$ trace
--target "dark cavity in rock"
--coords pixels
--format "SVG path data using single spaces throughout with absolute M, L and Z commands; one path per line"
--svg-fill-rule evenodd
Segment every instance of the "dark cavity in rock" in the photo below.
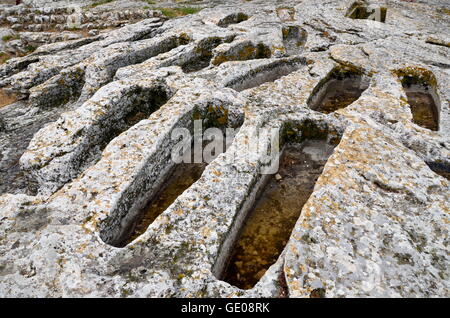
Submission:
M 439 131 L 439 113 L 438 106 L 439 104 L 437 94 L 426 81 L 414 76 L 404 76 L 402 80 L 402 85 L 407 97 L 413 117 L 413 122 L 422 127 L 435 131 Z
M 369 79 L 357 73 L 349 71 L 334 70 L 328 78 L 316 87 L 308 101 L 308 104 L 311 109 L 327 114 L 331 113 L 338 110 L 346 107 L 358 100 L 361 95 L 369 86 Z
M 237 13 L 231 14 L 220 20 L 217 25 L 221 27 L 228 27 L 229 25 L 236 24 L 240 23 L 249 19 L 249 16 L 244 13 L 241 12 Z
M 218 37 L 211 37 L 199 42 L 195 50 L 194 56 L 183 63 L 179 64 L 182 69 L 184 73 L 190 73 L 194 72 L 199 71 L 209 66 L 212 58 L 213 58 L 213 54 L 212 50 L 219 45 L 225 42 L 229 42 L 233 39 L 225 39 Z
M 335 147 L 323 140 L 307 139 L 303 142 L 288 144 L 285 148 L 280 159 L 280 167 L 278 172 L 270 177 L 242 226 L 240 235 L 230 254 L 229 262 L 222 275 L 223 280 L 242 289 L 250 289 L 257 283 L 271 265 L 275 263 L 283 250 L 300 215 L 302 209 L 313 191 L 315 183 L 322 172 L 324 166 Z
M 157 217 L 167 209 L 179 196 L 199 179 L 207 165 L 205 162 L 196 163 L 194 156 L 194 143 L 191 144 L 191 160 L 187 163 L 183 162 L 173 165 L 164 176 L 153 194 L 147 198 L 146 203 L 143 208 L 139 209 L 135 215 L 127 220 L 120 239 L 116 242 L 109 243 L 116 247 L 123 247 L 127 245 L 144 233 Z M 203 141 L 202 149 L 208 144 L 208 141 Z M 216 153 L 215 156 L 219 155 L 221 153 Z
M 426 163 L 432 171 L 448 180 L 450 180 L 450 165 L 444 163 L 428 162 Z
M 161 146 L 143 170 L 145 171 L 129 188 L 129 192 L 100 226 L 100 237 L 105 243 L 117 247 L 124 247 L 145 232 L 155 219 L 169 207 L 180 195 L 200 178 L 209 161 L 205 162 L 205 157 L 199 159 L 195 150 L 195 142 L 191 139 L 192 143 L 190 150 L 190 160 L 177 163 L 173 162 L 172 153 L 179 141 L 168 139 L 165 144 Z M 239 128 L 243 122 L 243 116 L 228 116 L 228 110 L 220 106 L 215 109 L 212 105 L 203 109 L 195 109 L 192 114 L 192 119 L 202 120 L 203 129 L 214 128 L 221 130 L 224 135 L 227 128 Z M 208 153 L 212 156 L 207 160 L 212 160 L 225 151 L 234 138 L 234 133 L 221 140 L 222 148 L 207 149 L 212 153 L 205 151 L 205 147 L 212 142 L 205 134 L 203 141 L 198 144 L 204 155 Z M 188 152 L 183 148 L 178 151 L 183 158 L 189 158 Z M 184 128 L 187 128 L 193 135 L 193 124 Z
M 306 62 L 304 59 L 292 61 L 275 61 L 275 62 L 253 70 L 250 73 L 238 78 L 232 82 L 226 84 L 226 86 L 240 92 L 241 91 L 252 88 L 257 87 L 267 82 L 272 82 L 280 78 L 300 69 Z
M 118 246 L 120 247 L 125 246 L 144 233 L 153 221 L 173 203 L 180 195 L 200 178 L 206 166 L 206 163 L 181 163 L 176 166 L 164 185 L 150 202 L 142 210 L 139 214 L 139 216 L 131 227 L 132 228 L 130 236 Z
M 386 19 L 387 12 L 387 8 L 383 7 L 367 7 L 366 5 L 355 2 L 350 8 L 347 12 L 346 16 L 353 19 L 368 19 L 373 20 L 379 22 L 385 23 Z
M 104 133 L 97 141 L 89 151 L 86 151 L 86 155 L 77 162 L 79 169 L 79 174 L 87 168 L 95 164 L 100 158 L 102 152 L 111 141 L 122 133 L 126 131 L 142 120 L 146 119 L 155 111 L 165 104 L 169 98 L 168 94 L 165 87 L 156 87 L 146 92 L 136 92 L 133 106 L 123 117 L 118 119 L 114 124 L 109 124 L 108 128 L 104 130 Z

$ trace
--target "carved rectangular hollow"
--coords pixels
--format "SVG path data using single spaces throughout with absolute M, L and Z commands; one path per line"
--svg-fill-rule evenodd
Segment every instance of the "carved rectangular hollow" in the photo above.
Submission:
M 408 74 L 401 77 L 401 80 L 403 88 L 407 97 L 408 103 L 410 106 L 413 118 L 413 122 L 422 127 L 435 131 L 439 131 L 439 121 L 440 105 L 439 98 L 433 84 L 429 82 L 435 77 Z M 427 77 L 431 77 L 428 81 Z
M 275 263 L 284 249 L 305 204 L 314 190 L 314 186 L 334 148 L 341 138 L 334 134 L 330 134 L 314 123 L 306 120 L 301 126 L 303 131 L 293 139 L 289 134 L 290 125 L 284 130 L 288 132 L 280 159 L 280 164 L 278 172 L 272 175 L 262 176 L 260 182 L 255 186 L 254 194 L 249 196 L 238 216 L 235 221 L 236 227 L 222 246 L 214 268 L 214 273 L 217 278 L 222 280 L 241 289 L 252 289 L 271 265 Z
M 208 67 L 213 57 L 213 49 L 219 45 L 223 43 L 230 42 L 232 39 L 224 39 L 220 37 L 212 37 L 199 41 L 195 47 L 192 55 L 182 59 L 178 62 L 176 64 L 180 66 L 184 73 L 189 73 L 196 72 Z
M 125 230 L 128 235 L 117 245 L 120 247 L 125 246 L 144 233 L 157 217 L 169 207 L 180 195 L 200 178 L 207 165 L 206 163 L 180 163 L 175 166 L 165 179 L 164 183 L 152 199 L 150 199 L 144 208 L 139 212 L 137 217 L 129 225 L 129 229 Z
M 141 176 L 129 190 L 122 196 L 126 197 L 100 226 L 100 237 L 105 243 L 117 247 L 124 247 L 143 234 L 156 218 L 168 208 L 181 194 L 200 178 L 208 163 L 226 149 L 232 141 L 234 134 L 229 138 L 222 139 L 223 147 L 212 148 L 208 147 L 212 141 L 205 139 L 198 141 L 194 133 L 194 120 L 201 120 L 203 124 L 203 132 L 202 136 L 206 136 L 208 128 L 219 130 L 225 135 L 228 127 L 238 129 L 242 124 L 241 114 L 234 118 L 228 115 L 228 110 L 220 106 L 218 111 L 212 105 L 201 110 L 196 109 L 186 116 L 190 117 L 188 126 L 183 127 L 190 132 L 191 154 L 190 159 L 179 163 L 175 162 L 172 157 L 172 150 L 180 141 L 167 140 L 160 148 L 148 161 L 147 174 Z M 203 156 L 199 163 L 195 148 L 198 143 L 203 155 L 206 150 L 211 152 L 210 160 L 205 161 Z M 187 152 L 183 152 L 183 157 L 185 158 Z
M 347 70 L 336 68 L 331 72 L 329 76 L 319 83 L 308 100 L 307 103 L 310 108 L 323 113 L 328 114 L 348 106 L 357 100 L 358 100 L 361 95 L 369 86 L 369 78 L 355 71 Z
M 306 64 L 306 59 L 302 58 L 294 58 L 293 60 L 287 60 L 275 61 L 269 64 L 262 67 L 258 67 L 254 69 L 249 73 L 241 77 L 237 78 L 231 82 L 227 83 L 226 86 L 240 92 L 252 88 L 257 87 L 267 82 L 273 82 L 278 79 L 289 74 L 298 70 Z
M 353 19 L 366 19 L 373 20 L 379 22 L 385 23 L 386 19 L 387 11 L 387 7 L 370 7 L 358 1 L 353 3 L 347 12 L 346 16 Z

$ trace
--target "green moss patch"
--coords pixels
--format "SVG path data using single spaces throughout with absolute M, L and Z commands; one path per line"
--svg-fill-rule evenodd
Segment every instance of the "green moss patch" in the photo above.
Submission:
M 182 16 L 184 16 L 197 13 L 201 10 L 201 8 L 189 7 L 169 8 L 163 8 L 157 7 L 159 8 L 153 8 L 153 9 L 161 11 L 164 16 L 170 19 Z

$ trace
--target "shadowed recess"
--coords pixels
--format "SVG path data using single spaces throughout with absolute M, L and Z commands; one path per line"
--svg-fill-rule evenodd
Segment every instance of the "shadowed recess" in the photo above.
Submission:
M 385 23 L 386 19 L 387 12 L 387 8 L 383 7 L 369 7 L 359 2 L 355 2 L 348 10 L 346 16 L 353 19 L 366 19 L 373 20 L 379 22 Z
M 232 81 L 227 83 L 226 86 L 240 92 L 251 88 L 257 87 L 267 82 L 273 82 L 278 79 L 289 74 L 298 70 L 307 63 L 304 58 L 297 58 L 297 57 L 289 61 L 276 61 L 273 63 L 256 68 L 251 71 L 243 76 L 237 78 Z
M 426 163 L 431 170 L 437 174 L 447 179 L 448 180 L 450 180 L 450 165 L 443 163 L 432 162 L 428 162 Z
M 401 81 L 403 88 L 406 94 L 408 102 L 410 106 L 414 123 L 422 127 L 435 131 L 439 131 L 439 108 L 438 110 L 439 101 L 436 92 L 426 80 L 418 76 L 414 76 L 404 75 Z
M 237 13 L 231 14 L 220 20 L 217 25 L 221 27 L 227 27 L 233 24 L 237 24 L 247 20 L 249 19 L 249 16 L 244 13 L 241 12 Z
M 228 61 L 242 61 L 254 59 L 263 59 L 271 57 L 271 51 L 269 47 L 263 43 L 254 44 L 252 43 L 247 43 L 239 48 L 239 49 L 233 52 L 233 50 L 228 52 L 215 54 L 211 60 L 211 65 L 216 65 L 216 66 Z
M 218 37 L 212 37 L 200 41 L 196 47 L 195 50 L 194 56 L 187 61 L 179 65 L 182 69 L 184 73 L 190 73 L 198 71 L 207 67 L 210 65 L 210 62 L 213 57 L 213 53 L 212 50 L 219 45 L 225 42 L 229 42 L 233 39 L 225 39 Z
M 166 175 L 160 187 L 154 195 L 149 199 L 147 204 L 138 212 L 136 217 L 129 223 L 128 228 L 123 232 L 126 233 L 121 241 L 117 242 L 114 246 L 119 247 L 123 247 L 130 243 L 135 239 L 144 233 L 157 217 L 163 212 L 186 190 L 200 178 L 204 170 L 207 166 L 207 162 L 195 162 L 194 151 L 194 142 L 191 146 L 190 160 L 187 163 L 183 162 L 176 164 L 172 168 Z M 202 151 L 208 145 L 208 141 L 204 140 L 203 142 L 199 141 Z M 226 150 L 226 141 L 224 138 L 222 150 Z M 214 153 L 214 157 L 223 152 Z
M 92 125 L 85 126 L 84 130 L 79 130 L 74 137 L 79 140 L 73 150 L 59 154 L 51 159 L 52 161 L 36 166 L 30 165 L 29 156 L 21 164 L 22 168 L 30 175 L 34 177 L 34 173 L 39 173 L 40 191 L 56 191 L 64 185 L 80 175 L 84 171 L 89 167 L 95 164 L 101 158 L 102 152 L 113 139 L 136 124 L 140 121 L 147 118 L 155 111 L 165 104 L 170 97 L 171 91 L 162 83 L 156 82 L 150 87 L 132 86 L 126 93 L 110 101 L 110 106 L 105 107 L 93 114 L 100 117 L 93 121 Z M 60 158 L 64 158 L 64 165 L 69 173 L 61 173 L 57 170 L 43 174 L 38 170 L 46 169 L 54 163 L 57 168 L 60 163 Z M 36 145 L 41 139 L 33 142 L 32 147 L 27 150 L 26 156 L 30 154 Z M 92 104 L 88 103 L 80 108 L 80 114 L 83 109 L 89 111 Z M 78 112 L 68 112 L 66 116 L 78 116 Z M 111 114 L 114 108 L 114 116 L 110 115 L 105 115 L 108 111 Z M 49 128 L 43 127 L 44 130 Z M 56 134 L 53 138 L 57 138 Z
M 148 159 L 144 173 L 130 186 L 125 200 L 117 205 L 118 206 L 101 225 L 100 236 L 105 243 L 117 247 L 123 247 L 130 243 L 145 232 L 157 217 L 162 213 L 186 190 L 200 178 L 208 163 L 215 158 L 229 146 L 235 135 L 225 135 L 225 131 L 229 128 L 238 128 L 242 125 L 243 119 L 240 115 L 233 119 L 228 116 L 228 110 L 221 105 L 217 107 L 212 105 L 201 109 L 195 109 L 186 116 L 192 116 L 186 128 L 190 133 L 189 143 L 183 139 L 179 140 L 169 139 Z M 221 132 L 221 136 L 227 137 L 217 141 L 206 136 L 201 140 L 193 138 L 194 122 L 192 120 L 201 120 L 204 135 L 208 128 Z M 173 157 L 173 151 L 183 158 L 182 162 L 174 162 Z M 181 142 L 185 145 L 191 144 L 186 150 L 185 146 L 178 148 Z M 196 149 L 201 149 L 200 158 L 198 153 Z M 211 147 L 212 143 L 216 146 Z
M 320 83 L 314 90 L 311 96 L 308 100 L 308 106 L 313 110 L 328 114 L 348 106 L 357 100 L 358 100 L 361 95 L 369 86 L 369 78 L 363 76 L 355 72 L 343 70 L 335 69 L 330 76 Z
M 278 172 L 268 177 L 268 182 L 260 184 L 254 205 L 247 211 L 243 211 L 239 213 L 247 213 L 246 219 L 242 224 L 233 248 L 223 252 L 228 254 L 223 271 L 220 276 L 222 280 L 242 289 L 251 289 L 261 278 L 270 266 L 275 263 L 284 249 L 290 237 L 292 231 L 301 213 L 303 207 L 312 193 L 316 182 L 320 175 L 338 140 L 332 137 L 327 143 L 328 132 L 319 129 L 314 125 L 305 122 L 302 138 L 297 141 L 293 140 L 286 144 L 280 157 L 280 163 Z
M 174 169 L 163 186 L 155 196 L 142 210 L 139 214 L 139 216 L 130 227 L 130 234 L 128 238 L 122 242 L 119 243 L 118 246 L 125 246 L 144 233 L 157 217 L 169 207 L 180 195 L 200 178 L 207 164 L 205 163 L 179 163 Z
M 89 150 L 78 162 L 80 172 L 85 168 L 94 164 L 99 158 L 104 148 L 115 138 L 135 125 L 142 120 L 146 119 L 155 111 L 165 104 L 170 97 L 165 87 L 156 86 L 148 91 L 138 88 L 133 97 L 133 105 L 127 113 L 126 113 L 114 123 L 109 123 L 107 127 L 102 128 L 103 134 L 98 138 L 96 143 L 92 144 Z M 100 125 L 104 125 L 101 122 Z

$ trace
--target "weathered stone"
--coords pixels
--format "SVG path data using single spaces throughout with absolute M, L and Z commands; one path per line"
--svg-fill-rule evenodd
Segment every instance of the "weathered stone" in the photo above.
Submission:
M 13 58 L 0 66 L 0 87 L 13 90 L 21 100 L 0 109 L 0 266 L 0 294 L 9 297 L 242 297 L 449 297 L 448 247 L 450 192 L 450 86 L 449 9 L 446 0 L 411 2 L 399 1 L 232 1 L 222 4 L 211 3 L 198 13 L 169 20 L 152 17 L 96 36 L 42 45 L 28 56 Z M 267 182 L 265 153 L 272 149 L 270 136 L 260 139 L 264 154 L 253 149 L 249 138 L 259 126 L 280 131 L 280 146 L 318 139 L 334 147 L 320 174 L 278 259 L 252 275 L 259 282 L 246 291 L 221 280 L 242 226 Z M 123 237 L 143 206 L 158 192 L 174 165 L 170 157 L 177 144 L 171 135 L 178 127 L 194 132 L 194 121 L 200 119 L 210 128 L 239 128 L 229 148 L 207 165 L 200 178 L 187 189 L 138 236 L 122 248 Z M 421 125 L 414 117 L 414 105 L 408 105 L 408 96 L 419 89 L 418 85 L 433 98 L 436 126 Z M 69 1 L 28 0 L 29 12 L 36 16 L 65 15 Z M 95 8 L 99 16 L 116 21 L 142 16 L 125 0 L 116 4 L 123 12 L 114 12 L 114 2 Z M 17 18 L 20 8 L 0 6 L 0 16 Z M 371 9 L 386 8 L 383 21 L 371 20 Z M 86 22 L 97 28 L 94 16 L 86 14 Z M 339 95 L 348 88 L 357 92 L 349 97 Z M 274 173 L 275 183 L 290 179 Z M 40 18 L 38 24 L 48 23 L 57 18 Z M 320 103 L 333 105 L 324 111 Z M 34 7 L 45 3 L 45 10 Z M 338 99 L 339 108 L 330 99 Z

